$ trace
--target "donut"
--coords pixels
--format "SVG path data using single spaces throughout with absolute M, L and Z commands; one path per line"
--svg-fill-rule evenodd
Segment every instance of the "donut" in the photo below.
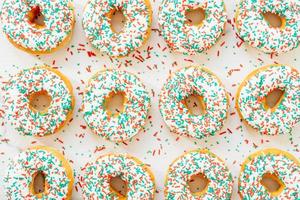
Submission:
M 167 176 L 165 182 L 165 189 L 164 191 L 166 200 L 183 199 L 215 199 L 230 200 L 233 189 L 233 181 L 232 176 L 229 170 L 226 166 L 224 162 L 213 153 L 206 149 L 200 150 L 194 150 L 186 153 L 181 156 L 174 161 L 169 167 Z M 202 191 L 196 194 L 192 193 L 187 183 L 193 176 L 200 174 L 204 175 L 208 181 L 206 188 Z
M 168 45 L 173 51 L 186 54 L 193 54 L 200 53 L 209 49 L 216 43 L 221 36 L 225 28 L 225 24 L 227 20 L 227 15 L 225 9 L 225 5 L 223 0 L 182 0 L 178 1 L 168 0 L 164 0 L 161 5 L 159 9 L 159 17 L 158 21 L 161 33 Z M 187 11 L 193 10 L 197 8 L 202 8 L 205 12 L 205 19 L 198 25 L 193 25 L 189 24 L 187 19 L 185 15 Z
M 271 200 L 275 199 L 282 200 L 295 200 L 300 198 L 300 161 L 295 157 L 289 153 L 278 149 L 265 149 L 254 153 L 247 158 L 242 165 L 238 185 L 238 191 L 241 199 L 260 199 Z M 271 178 L 276 181 L 279 185 L 278 189 L 274 191 L 269 191 L 262 182 L 264 176 Z
M 11 79 L 4 87 L 4 98 L 5 118 L 8 125 L 13 127 L 22 135 L 41 137 L 53 134 L 59 131 L 70 119 L 72 115 L 75 102 L 73 94 L 72 86 L 69 80 L 61 73 L 59 71 L 46 66 L 40 66 L 23 70 L 13 77 Z M 35 109 L 32 105 L 32 100 L 34 97 L 41 95 L 47 95 L 51 100 L 49 107 L 42 110 Z
M 70 41 L 75 21 L 73 4 L 71 0 L 53 0 L 49 1 L 41 0 L 4 0 L 1 12 L 1 19 L 3 32 L 11 43 L 18 48 L 23 50 L 29 53 L 36 54 L 52 53 L 53 51 L 66 44 Z M 43 23 L 36 23 L 35 20 L 41 15 L 45 17 Z
M 83 27 L 85 34 L 92 46 L 112 57 L 120 57 L 128 55 L 131 52 L 140 47 L 148 40 L 151 31 L 152 13 L 151 5 L 149 0 L 137 0 L 133 1 L 125 0 L 120 1 L 110 0 L 89 0 L 85 7 L 83 17 Z M 123 12 L 126 22 L 120 33 L 116 33 L 111 26 L 111 15 L 118 10 Z
M 48 199 L 67 200 L 71 199 L 72 192 L 74 180 L 73 171 L 69 163 L 60 152 L 53 148 L 44 146 L 35 146 L 24 151 L 20 153 L 16 159 L 12 160 L 8 167 L 7 175 L 4 178 L 5 189 L 7 198 L 10 199 Z M 34 183 L 37 173 L 42 173 L 45 178 L 45 187 L 43 192 L 35 191 L 34 188 Z
M 82 181 L 82 193 L 83 199 L 91 199 L 95 200 L 110 199 L 120 199 L 135 200 L 137 199 L 150 200 L 154 199 L 155 189 L 155 184 L 154 177 L 150 169 L 143 163 L 136 158 L 129 155 L 115 154 L 108 154 L 98 158 L 95 162 L 91 163 L 87 163 L 82 169 Z M 114 177 L 119 177 L 126 182 L 127 186 L 127 193 L 125 197 L 115 192 L 113 188 L 110 187 L 110 180 Z
M 255 0 L 257 1 L 249 0 L 241 0 L 238 6 L 236 13 L 235 22 L 238 33 L 241 38 L 250 45 L 266 53 L 282 53 L 290 51 L 298 46 L 300 41 L 300 5 L 299 1 L 295 0 Z M 264 14 L 268 14 L 266 13 L 271 13 L 276 15 L 280 18 L 281 22 L 281 27 L 275 27 L 271 26 L 269 22 L 265 19 Z
M 139 132 L 145 123 L 150 106 L 150 97 L 143 84 L 138 77 L 125 71 L 115 70 L 106 70 L 95 74 L 90 80 L 86 88 L 83 99 L 83 112 L 85 121 L 94 133 L 108 140 L 118 142 L 130 139 Z M 124 96 L 124 103 L 123 110 L 117 115 L 113 115 L 107 111 L 106 103 L 111 95 L 117 94 L 121 92 Z
M 250 73 L 239 86 L 236 99 L 236 107 L 241 118 L 249 125 L 255 129 L 261 134 L 272 135 L 287 133 L 291 132 L 293 127 L 300 119 L 300 73 L 294 68 L 280 64 L 274 64 L 259 68 Z M 266 99 L 267 95 L 277 89 L 283 90 L 284 92 L 281 98 L 275 107 L 271 108 L 266 105 Z
M 160 94 L 159 105 L 160 112 L 164 120 L 172 132 L 189 136 L 200 139 L 214 134 L 221 129 L 227 116 L 227 112 L 229 107 L 229 99 L 227 93 L 220 80 L 211 72 L 207 68 L 196 66 L 192 66 L 183 68 L 171 74 L 164 86 Z M 201 115 L 195 115 L 191 114 L 185 104 L 185 99 L 194 94 L 195 94 L 201 97 L 201 102 L 204 108 L 204 113 Z

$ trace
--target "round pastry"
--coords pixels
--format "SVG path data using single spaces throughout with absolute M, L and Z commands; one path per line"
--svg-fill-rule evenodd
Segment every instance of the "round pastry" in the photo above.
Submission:
M 72 86 L 69 80 L 57 70 L 44 66 L 40 67 L 35 67 L 23 70 L 12 78 L 4 87 L 4 102 L 7 124 L 15 128 L 21 135 L 36 136 L 41 137 L 56 133 L 58 131 L 68 122 L 72 115 L 75 102 L 72 89 Z M 51 102 L 49 106 L 41 110 L 35 109 L 33 100 L 40 95 L 47 96 Z
M 300 164 L 299 160 L 289 153 L 278 149 L 266 149 L 257 152 L 251 155 L 246 159 L 242 165 L 239 180 L 238 192 L 242 199 L 262 199 L 269 200 L 278 199 L 294 200 L 299 199 L 300 195 Z M 263 181 L 264 177 L 270 178 L 277 182 L 278 186 L 277 190 L 271 191 L 264 185 Z
M 273 64 L 257 69 L 248 75 L 241 84 L 238 89 L 236 100 L 236 107 L 241 118 L 247 122 L 251 126 L 257 130 L 262 134 L 273 135 L 287 133 L 291 132 L 292 128 L 300 119 L 300 73 L 294 68 L 289 67 L 285 65 Z M 266 102 L 266 97 L 273 91 L 278 89 L 284 92 L 281 98 L 274 107 L 269 107 Z
M 7 198 L 10 199 L 57 199 L 61 200 L 66 199 L 66 200 L 71 199 L 73 185 L 74 181 L 73 172 L 71 167 L 69 163 L 60 152 L 52 148 L 43 146 L 36 146 L 24 151 L 20 153 L 16 159 L 11 162 L 8 168 L 8 173 L 4 178 L 6 194 Z M 42 173 L 45 179 L 44 191 L 35 191 L 34 187 L 36 177 L 38 173 Z
M 94 163 L 90 163 L 86 164 L 82 170 L 83 172 L 83 177 L 82 190 L 84 199 L 120 199 L 135 200 L 137 199 L 150 200 L 154 199 L 155 189 L 155 183 L 153 174 L 147 166 L 136 158 L 128 155 L 110 154 L 99 157 Z M 126 195 L 122 197 L 119 193 L 115 192 L 113 188 L 109 185 L 112 177 L 119 177 L 126 182 L 127 186 L 127 191 Z
M 171 75 L 161 91 L 159 104 L 160 112 L 171 131 L 200 139 L 210 135 L 215 135 L 215 133 L 221 129 L 227 116 L 227 112 L 229 105 L 229 101 L 227 93 L 220 80 L 214 74 L 204 67 L 198 67 L 188 67 L 180 69 Z M 190 113 L 185 103 L 186 98 L 194 94 L 200 96 L 204 109 L 204 113 L 201 115 L 194 115 Z
M 18 0 L 5 0 L 2 7 L 1 14 L 2 29 L 9 40 L 12 44 L 21 49 L 33 54 L 37 54 L 50 53 L 62 46 L 70 41 L 75 20 L 73 4 L 71 0 L 53 0 L 49 1 L 41 0 L 28 0 L 24 1 Z M 42 16 L 44 16 L 42 20 L 36 21 Z
M 101 51 L 106 53 L 110 56 L 114 57 L 119 56 L 125 56 L 141 46 L 146 42 L 150 35 L 151 30 L 152 14 L 151 4 L 150 4 L 149 0 L 138 0 L 132 1 L 124 0 L 120 1 L 108 0 L 89 0 L 85 7 L 83 17 L 83 26 L 86 36 L 92 45 L 92 46 Z M 126 20 L 125 24 L 121 32 L 117 33 L 111 28 L 111 16 L 116 10 L 122 11 Z
M 300 5 L 299 1 L 289 0 L 260 0 L 256 1 L 250 0 L 241 0 L 237 10 L 235 19 L 237 30 L 241 38 L 252 46 L 266 53 L 280 53 L 287 52 L 295 48 L 299 45 L 300 37 Z M 281 26 L 277 27 L 272 26 L 264 16 L 264 15 L 269 14 L 277 16 L 281 22 L 280 21 Z
M 85 120 L 94 133 L 111 141 L 118 141 L 116 142 L 127 140 L 136 135 L 145 123 L 150 105 L 150 97 L 143 84 L 138 77 L 128 72 L 116 70 L 105 70 L 107 71 L 102 71 L 94 75 L 90 80 L 85 91 L 83 99 L 83 111 Z M 120 93 L 124 95 L 124 101 L 123 110 L 119 113 L 114 115 L 109 112 L 106 105 L 110 98 L 108 97 Z
M 161 5 L 159 11 L 159 22 L 161 33 L 163 37 L 167 43 L 174 51 L 183 53 L 190 54 L 200 53 L 207 50 L 213 46 L 221 36 L 225 28 L 225 24 L 227 20 L 227 16 L 225 10 L 225 5 L 223 0 L 179 0 L 181 1 L 164 0 Z M 201 8 L 205 13 L 205 19 L 198 25 L 193 25 L 189 24 L 186 18 L 186 11 L 197 9 L 195 8 Z
M 233 181 L 232 176 L 229 170 L 226 166 L 224 162 L 214 154 L 209 151 L 205 149 L 203 150 L 196 150 L 186 153 L 178 158 L 169 166 L 168 173 L 165 183 L 165 200 L 184 199 L 217 199 L 230 200 L 233 188 Z M 204 190 L 197 193 L 192 193 L 188 186 L 187 182 L 191 180 L 192 176 L 200 174 L 205 177 L 208 181 L 208 183 Z

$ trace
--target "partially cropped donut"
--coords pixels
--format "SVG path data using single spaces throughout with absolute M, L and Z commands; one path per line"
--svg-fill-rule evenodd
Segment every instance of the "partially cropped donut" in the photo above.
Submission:
M 141 46 L 146 42 L 150 35 L 151 30 L 152 14 L 151 4 L 150 4 L 149 0 L 135 0 L 131 1 L 127 0 L 118 1 L 110 0 L 89 0 L 85 7 L 83 17 L 83 26 L 85 34 L 92 46 L 101 51 L 106 53 L 110 56 L 114 57 L 125 56 Z M 118 34 L 113 30 L 110 22 L 112 13 L 118 10 L 122 11 L 126 20 L 125 24 L 122 30 Z
M 17 158 L 12 161 L 9 166 L 7 174 L 4 178 L 5 188 L 7 198 L 12 200 L 19 199 L 33 200 L 42 199 L 46 199 L 67 200 L 71 199 L 73 186 L 74 182 L 73 171 L 69 163 L 60 152 L 52 148 L 43 146 L 37 146 L 26 150 L 20 153 Z M 43 192 L 35 191 L 34 188 L 34 183 L 35 177 L 38 173 L 42 173 L 45 178 L 45 187 Z
M 144 125 L 147 118 L 148 111 L 150 107 L 150 97 L 144 85 L 138 77 L 126 71 L 114 70 L 105 70 L 107 71 L 102 71 L 94 75 L 90 80 L 86 88 L 83 99 L 83 111 L 85 120 L 94 133 L 111 141 L 116 141 L 118 142 L 130 139 L 139 132 Z M 114 115 L 108 111 L 106 104 L 110 96 L 118 93 L 122 93 L 124 96 L 124 102 L 123 109 L 118 113 Z
M 4 97 L 5 119 L 6 123 L 14 128 L 22 135 L 42 137 L 56 133 L 69 121 L 72 115 L 75 102 L 73 94 L 72 86 L 69 80 L 61 73 L 59 71 L 46 66 L 39 67 L 35 67 L 23 70 L 10 79 L 8 83 L 4 87 Z M 42 110 L 38 110 L 33 106 L 32 101 L 33 97 L 42 94 L 48 96 L 51 102 L 48 108 Z
M 252 46 L 266 53 L 280 53 L 287 52 L 299 46 L 300 40 L 300 4 L 298 0 L 241 0 L 238 6 L 235 19 L 238 32 L 241 38 Z M 281 27 L 272 27 L 269 23 L 263 16 L 268 13 L 275 14 L 280 18 L 281 23 Z
M 181 156 L 174 161 L 169 167 L 167 176 L 165 182 L 165 189 L 164 191 L 166 200 L 171 200 L 180 199 L 184 200 L 203 199 L 215 199 L 230 200 L 232 195 L 233 187 L 233 179 L 231 174 L 229 170 L 223 161 L 214 154 L 207 150 L 195 150 L 186 153 Z M 190 188 L 188 186 L 187 182 L 191 180 L 193 175 L 198 175 L 200 174 L 205 177 L 208 181 L 208 183 L 204 190 L 199 192 L 195 194 L 191 192 Z
M 248 75 L 241 84 L 238 89 L 236 100 L 236 107 L 242 119 L 248 124 L 258 131 L 259 133 L 267 135 L 274 135 L 286 133 L 290 133 L 294 125 L 300 121 L 300 73 L 294 68 L 280 64 L 273 64 L 268 66 L 262 67 L 255 70 Z M 266 100 L 267 95 L 277 89 L 283 91 L 283 94 L 275 106 L 271 108 L 267 105 Z
M 95 162 L 86 164 L 83 168 L 83 182 L 82 184 L 83 198 L 87 200 L 93 199 L 94 200 L 111 199 L 138 200 L 136 199 L 149 200 L 153 200 L 155 193 L 155 186 L 154 177 L 152 173 L 148 167 L 143 163 L 136 158 L 128 155 L 110 154 L 99 157 Z M 119 177 L 126 182 L 127 186 L 127 192 L 125 196 L 122 196 L 114 191 L 110 186 L 110 182 L 112 177 Z
M 172 0 L 164 0 L 161 5 L 159 11 L 159 23 L 162 36 L 173 51 L 187 54 L 191 54 L 200 53 L 209 49 L 216 43 L 221 36 L 224 30 L 227 17 L 225 10 L 225 5 L 223 0 L 180 0 L 176 1 Z M 186 17 L 186 11 L 193 10 L 201 8 L 205 13 L 205 19 L 198 25 L 190 25 Z
M 41 0 L 5 0 L 2 5 L 1 16 L 2 28 L 9 41 L 17 47 L 30 53 L 37 54 L 50 53 L 69 42 L 70 41 L 75 21 L 73 4 L 71 0 L 53 0 L 49 1 Z M 41 14 L 43 18 L 42 22 L 36 23 L 35 21 Z
M 197 66 L 183 68 L 171 74 L 164 86 L 160 94 L 159 107 L 162 116 L 164 120 L 169 127 L 171 131 L 200 139 L 211 135 L 215 135 L 222 127 L 227 116 L 227 112 L 229 105 L 229 101 L 227 93 L 223 85 L 216 75 L 206 68 Z M 190 113 L 185 103 L 186 99 L 192 94 L 199 96 L 204 109 L 204 113 L 200 115 L 194 115 Z
M 241 198 L 242 199 L 256 200 L 260 199 L 269 200 L 298 200 L 300 197 L 300 161 L 290 153 L 277 149 L 265 149 L 254 153 L 247 158 L 242 165 L 238 185 L 238 191 Z M 271 190 L 267 187 L 263 181 L 264 178 L 272 179 L 278 183 L 279 187 Z

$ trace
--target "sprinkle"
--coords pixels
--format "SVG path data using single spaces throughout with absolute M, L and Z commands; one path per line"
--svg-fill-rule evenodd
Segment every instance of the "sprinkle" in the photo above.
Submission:
M 99 152 L 103 150 L 105 150 L 106 147 L 104 146 L 99 146 L 101 147 L 97 146 L 94 151 L 94 153 Z
M 95 53 L 91 51 L 87 51 L 88 57 L 93 57 L 97 55 Z

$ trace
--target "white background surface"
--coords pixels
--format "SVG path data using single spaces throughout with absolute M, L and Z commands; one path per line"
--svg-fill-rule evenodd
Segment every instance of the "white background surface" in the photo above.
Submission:
M 185 151 L 200 148 L 208 148 L 219 156 L 224 159 L 233 174 L 235 182 L 233 199 L 239 199 L 237 193 L 237 178 L 240 168 L 240 164 L 251 152 L 268 147 L 275 147 L 289 151 L 299 158 L 300 126 L 295 127 L 292 134 L 270 137 L 258 135 L 255 131 L 241 123 L 234 106 L 234 98 L 238 85 L 249 72 L 258 67 L 277 62 L 287 64 L 300 69 L 300 62 L 299 58 L 300 48 L 288 53 L 278 56 L 271 56 L 260 52 L 244 44 L 239 48 L 241 40 L 236 37 L 234 29 L 230 23 L 226 23 L 226 33 L 214 47 L 206 53 L 190 56 L 185 56 L 170 52 L 162 38 L 158 35 L 157 12 L 161 1 L 152 1 L 154 21 L 152 25 L 153 29 L 150 40 L 142 47 L 127 57 L 119 59 L 112 59 L 95 51 L 88 45 L 83 33 L 81 22 L 81 18 L 85 1 L 75 0 L 76 12 L 76 26 L 73 39 L 69 45 L 50 55 L 38 56 L 29 55 L 13 47 L 1 33 L 0 37 L 0 77 L 1 85 L 21 69 L 27 68 L 36 65 L 47 64 L 60 69 L 65 74 L 69 77 L 73 85 L 76 98 L 76 105 L 73 120 L 60 133 L 44 138 L 22 137 L 8 127 L 2 126 L 0 130 L 0 198 L 4 199 L 3 182 L 3 176 L 9 159 L 15 156 L 22 150 L 34 144 L 40 144 L 52 146 L 64 152 L 66 158 L 70 160 L 76 174 L 76 181 L 80 173 L 80 169 L 86 162 L 95 160 L 98 156 L 108 153 L 127 153 L 137 157 L 151 166 L 156 178 L 157 190 L 156 199 L 163 199 L 163 184 L 168 165 Z M 158 94 L 170 72 L 182 67 L 190 65 L 205 65 L 219 76 L 232 96 L 229 113 L 231 113 L 222 130 L 212 137 L 200 140 L 183 137 L 170 133 L 158 111 Z M 80 108 L 85 82 L 97 71 L 110 67 L 123 69 L 135 73 L 143 80 L 152 97 L 151 108 L 145 129 L 130 141 L 118 144 L 107 141 L 93 134 L 86 126 Z M 232 21 L 236 1 L 225 0 L 228 13 L 228 19 Z M 73 194 L 73 200 L 81 199 L 81 190 L 76 182 Z M 88 51 L 96 52 L 97 56 L 88 57 Z M 142 57 L 144 61 L 139 61 L 138 57 Z

